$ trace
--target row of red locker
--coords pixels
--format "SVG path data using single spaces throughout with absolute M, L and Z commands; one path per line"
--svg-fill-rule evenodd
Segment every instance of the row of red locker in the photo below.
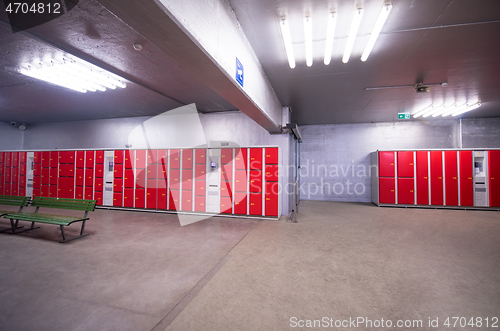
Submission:
M 378 175 L 375 180 L 378 180 L 378 195 L 373 201 L 379 204 L 435 205 L 456 206 L 476 206 L 475 202 L 477 191 L 474 187 L 475 170 L 472 150 L 435 150 L 431 151 L 378 151 Z M 491 150 L 486 152 L 488 163 L 484 186 L 489 188 L 487 206 L 496 207 L 500 206 L 500 150 Z

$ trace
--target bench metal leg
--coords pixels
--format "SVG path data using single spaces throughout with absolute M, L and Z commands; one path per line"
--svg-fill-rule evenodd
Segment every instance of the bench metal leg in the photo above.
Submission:
M 20 229 L 24 227 L 25 226 L 18 226 L 18 221 L 15 222 L 15 226 L 13 223 L 13 220 L 10 220 L 10 222 L 11 228 L 2 230 L 0 230 L 0 233 L 11 231 L 11 232 L 16 229 Z
M 17 234 L 22 233 L 36 229 L 41 228 L 39 227 L 34 227 L 35 222 L 32 222 L 31 227 L 27 229 L 25 229 L 21 231 L 16 231 L 16 229 L 19 229 L 24 227 L 22 226 L 20 227 L 18 226 L 19 220 L 16 220 L 16 222 L 14 222 L 14 219 L 10 219 L 11 227 L 11 229 L 4 231 L 10 231 L 9 234 Z
M 80 234 L 79 236 L 71 237 L 73 238 L 66 239 L 64 227 L 63 225 L 60 225 L 61 232 L 63 240 L 61 241 L 60 242 L 60 243 L 64 243 L 70 241 L 84 237 L 90 235 L 88 234 L 84 234 L 85 222 L 86 221 L 82 221 L 82 225 L 81 229 Z

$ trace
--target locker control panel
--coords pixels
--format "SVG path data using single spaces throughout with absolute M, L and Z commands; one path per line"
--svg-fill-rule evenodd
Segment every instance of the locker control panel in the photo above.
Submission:
M 209 170 L 207 173 L 207 192 L 206 211 L 210 213 L 220 213 L 220 185 L 221 171 L 220 167 L 221 157 L 221 149 L 208 149 L 208 158 L 210 166 Z
M 474 206 L 488 206 L 488 181 L 486 180 L 487 176 L 487 151 L 473 151 L 473 159 L 474 173 L 473 171 L 474 179 Z
M 103 204 L 105 206 L 113 206 L 113 180 L 114 174 L 113 170 L 114 166 L 114 151 L 105 151 L 104 156 L 104 165 L 105 163 L 104 172 L 104 177 L 105 181 L 104 181 Z
M 27 155 L 27 160 L 26 160 L 28 167 L 27 166 L 26 179 L 26 196 L 34 197 L 33 196 L 33 186 L 34 166 L 34 152 L 28 152 Z

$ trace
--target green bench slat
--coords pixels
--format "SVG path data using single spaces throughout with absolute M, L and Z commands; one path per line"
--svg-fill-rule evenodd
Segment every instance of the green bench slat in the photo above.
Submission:
M 28 196 L 10 196 L 0 195 L 0 205 L 10 205 L 23 207 L 27 206 L 30 199 L 30 197 Z
M 66 216 L 49 214 L 45 214 L 30 212 L 24 212 L 20 213 L 7 214 L 5 217 L 8 218 L 11 216 L 18 220 L 36 222 L 52 224 L 61 225 L 69 225 L 74 222 L 79 221 L 88 220 L 89 218 L 70 216 Z
M 73 210 L 90 211 L 94 211 L 95 209 L 96 200 L 69 199 L 40 197 L 35 197 L 33 200 L 31 205 L 34 207 L 40 207 L 53 208 Z

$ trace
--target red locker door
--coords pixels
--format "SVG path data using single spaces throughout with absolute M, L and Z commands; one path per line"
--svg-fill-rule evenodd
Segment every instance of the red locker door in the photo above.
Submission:
M 195 177 L 198 179 L 205 179 L 206 171 L 206 165 L 204 164 L 196 164 L 195 167 Z
M 232 175 L 233 171 L 232 168 L 232 164 L 225 164 L 221 166 L 221 180 L 226 180 L 231 181 L 233 176 Z
M 95 167 L 95 177 L 98 178 L 103 178 L 104 172 L 104 168 L 103 164 L 96 164 Z
M 232 186 L 232 182 L 230 181 L 221 181 L 220 188 L 220 192 L 221 196 L 226 197 L 232 197 L 233 193 Z
M 96 200 L 96 205 L 101 206 L 102 206 L 103 193 L 101 192 L 95 192 L 94 195 L 94 200 Z
M 234 203 L 234 213 L 237 214 L 246 215 L 247 213 L 247 194 L 245 193 L 240 193 L 236 192 L 235 194 Z
M 41 152 L 34 152 L 34 163 L 41 163 L 41 156 L 42 156 Z
M 76 186 L 75 189 L 75 199 L 84 199 L 84 188 L 81 186 Z
M 379 153 L 379 177 L 395 177 L 395 157 L 394 152 L 390 151 L 382 151 L 380 152 Z
M 195 195 L 205 196 L 206 189 L 205 188 L 205 184 L 206 182 L 202 180 L 195 180 Z
M 266 184 L 265 201 L 265 215 L 268 216 L 278 216 L 278 183 L 276 182 L 267 182 Z
M 168 163 L 168 150 L 160 149 L 157 154 L 157 163 L 160 164 L 165 164 L 165 167 Z
M 114 178 L 123 178 L 123 173 L 124 171 L 123 164 L 115 164 L 114 167 Z
M 395 178 L 385 178 L 381 177 L 380 179 L 379 177 L 379 203 L 382 204 L 395 204 Z
M 247 190 L 247 171 L 245 170 L 236 170 L 235 173 L 235 191 L 238 192 L 246 192 Z
M 163 159 L 161 159 L 159 164 L 157 166 L 157 178 L 160 179 L 166 180 L 167 178 L 167 169 L 168 165 L 167 160 Z
M 122 203 L 123 197 L 123 196 L 121 192 L 114 192 L 113 195 L 113 206 L 118 207 L 122 207 L 123 205 L 123 201 Z
M 139 189 L 135 189 L 135 208 L 145 208 L 145 189 L 143 188 L 137 188 Z
M 122 150 L 115 150 L 114 153 L 114 160 L 115 164 L 123 164 L 124 158 L 124 151 Z
M 249 208 L 249 214 L 252 215 L 262 215 L 262 194 L 260 193 L 250 193 L 249 198 L 250 205 Z
M 490 207 L 500 207 L 500 150 L 492 150 L 488 152 L 488 157 L 489 161 L 488 164 L 490 179 L 489 187 L 490 189 Z
M 11 184 L 9 183 L 5 183 L 4 186 L 4 195 L 12 195 L 11 186 Z M 46 193 L 47 195 L 43 195 L 41 196 L 48 197 L 48 189 L 48 185 L 42 185 L 42 192 Z M 46 186 L 47 187 L 45 191 L 43 187 L 44 186 Z
M 85 169 L 85 186 L 93 187 L 93 169 Z
M 33 167 L 33 175 L 36 176 L 41 176 L 41 164 L 37 163 L 39 164 L 34 164 Z
M 26 174 L 26 165 L 25 163 L 21 163 L 19 167 L 19 175 L 25 176 Z
M 75 164 L 77 168 L 84 168 L 85 162 L 85 156 L 84 151 L 76 151 L 76 159 Z
M 188 191 L 184 190 L 182 192 L 182 210 L 187 211 L 191 211 L 193 210 L 192 195 L 192 191 Z
M 57 185 L 49 185 L 49 197 L 56 198 L 57 198 L 58 191 L 57 189 Z
M 473 206 L 474 204 L 473 176 L 472 157 L 472 151 L 459 151 L 460 177 L 460 206 Z
M 76 170 L 76 186 L 84 186 L 84 180 L 85 176 L 84 169 L 78 168 Z
M 14 196 L 18 196 L 18 186 L 16 185 L 12 185 L 11 188 L 11 195 Z M 55 197 L 57 196 L 52 196 L 51 194 L 51 197 Z
M 191 149 L 183 149 L 182 152 L 182 168 L 185 169 L 192 169 L 193 167 L 193 150 Z
M 13 167 L 17 167 L 19 163 L 19 152 L 11 152 L 11 164 Z
M 118 178 L 114 178 L 113 185 L 113 192 L 122 192 L 123 190 L 123 179 Z
M 134 171 L 131 169 L 125 169 L 124 183 L 124 187 L 129 188 L 133 188 L 134 186 Z
M 57 185 L 58 171 L 58 169 L 56 168 L 50 168 L 49 171 L 49 184 L 52 185 Z
M 19 162 L 22 163 L 26 163 L 26 158 L 27 152 L 19 152 Z
M 180 198 L 179 190 L 169 190 L 169 210 L 178 210 L 180 206 L 180 202 L 179 198 Z
M 170 178 L 169 176 L 170 186 L 174 189 L 179 189 L 180 187 L 180 170 L 176 170 L 172 169 L 170 171 Z
M 126 169 L 133 169 L 135 156 L 134 150 L 126 150 L 124 154 L 124 165 Z
M 250 148 L 250 169 L 255 170 L 261 170 L 262 168 L 262 148 Z
M 398 151 L 397 154 L 398 159 L 397 160 L 398 177 L 414 177 L 414 168 L 413 151 Z
M 206 149 L 195 149 L 195 163 L 198 164 L 206 164 Z M 203 209 L 205 209 L 204 207 Z
M 27 189 L 23 188 L 20 187 L 18 191 L 19 196 L 26 196 L 26 190 Z
M 19 176 L 19 183 L 18 181 L 19 187 L 24 187 L 25 189 L 26 185 L 26 176 Z
M 56 151 L 51 151 L 50 153 L 50 157 L 49 166 L 52 167 L 57 168 L 58 164 L 58 160 L 59 160 L 58 156 L 58 152 Z
M 103 178 L 97 178 L 96 176 L 95 181 L 95 191 L 98 191 L 102 192 L 103 190 Z
M 232 199 L 228 197 L 221 197 L 220 200 L 220 212 L 223 213 L 228 214 L 232 214 Z
M 93 187 L 85 187 L 84 189 L 85 199 L 88 200 L 93 200 Z
M 60 151 L 59 154 L 59 163 L 68 163 L 67 160 L 67 151 Z
M 12 167 L 11 170 L 11 182 L 14 183 L 18 183 L 19 170 L 20 169 L 16 167 Z M 56 171 L 57 173 L 57 168 Z M 57 181 L 57 176 L 56 179 Z
M 157 150 L 153 149 L 151 149 L 146 151 L 147 157 L 147 164 L 156 164 L 157 162 Z
M 60 198 L 67 198 L 67 191 L 66 193 L 67 188 L 67 184 L 66 177 L 60 177 L 59 180 L 58 186 L 58 190 L 57 197 Z
M 443 175 L 442 152 L 440 151 L 430 151 L 430 162 L 431 196 L 431 205 L 443 205 Z
M 148 164 L 147 167 L 147 178 L 150 179 L 156 179 L 157 177 L 158 168 L 156 164 Z
M 167 208 L 167 192 L 166 188 L 159 188 L 157 191 L 158 198 L 158 202 L 157 207 L 159 209 L 166 210 Z
M 144 169 L 146 166 L 146 151 L 144 150 L 136 150 L 135 153 L 136 163 L 135 165 L 136 169 Z
M 429 205 L 429 193 L 428 170 L 428 151 L 416 151 L 416 161 L 417 183 L 417 204 L 422 205 Z
M 5 156 L 4 152 L 0 152 L 0 164 L 3 164 L 4 162 L 4 154 Z
M 85 167 L 88 168 L 93 168 L 94 166 L 94 151 L 85 151 Z
M 33 197 L 39 197 L 41 196 L 40 189 L 34 189 L 33 192 Z
M 278 165 L 266 165 L 265 168 L 265 180 L 268 181 L 278 181 Z
M 180 169 L 180 159 L 179 150 L 175 149 L 171 149 L 173 150 L 170 150 L 170 169 Z
M 458 206 L 458 180 L 457 157 L 457 151 L 445 151 L 445 191 L 446 197 L 445 202 L 447 206 Z
M 125 188 L 123 194 L 123 198 L 124 198 L 123 202 L 123 206 L 126 207 L 133 208 L 134 206 L 134 189 L 132 188 Z
M 278 164 L 278 148 L 265 148 L 265 163 L 268 164 Z
M 148 188 L 146 194 L 146 196 L 147 208 L 152 209 L 156 209 L 157 207 L 157 191 L 156 187 L 154 188 Z
M 205 196 L 195 196 L 194 199 L 195 203 L 195 207 L 194 210 L 198 212 L 204 212 L 206 211 L 205 204 Z
M 249 191 L 252 192 L 262 192 L 262 171 L 257 171 L 254 170 L 250 171 L 250 180 Z
M 412 178 L 398 178 L 398 204 L 414 204 L 414 179 Z
M 229 148 L 224 148 L 222 149 L 221 150 L 221 163 L 222 165 L 227 164 L 232 164 L 233 156 L 233 149 Z
M 193 182 L 193 170 L 189 170 L 183 169 L 182 172 L 182 189 L 185 190 L 192 190 Z
M 136 188 L 145 188 L 146 186 L 146 170 L 142 169 L 136 169 L 135 176 L 135 184 Z
M 246 148 L 243 148 L 239 149 L 235 149 L 235 169 L 246 170 L 247 168 L 247 160 L 248 162 L 247 155 L 247 150 Z
M 96 150 L 95 159 L 95 163 L 98 164 L 103 164 L 104 162 L 104 151 L 102 150 L 98 150 L 97 152 Z
M 50 167 L 50 152 L 48 151 L 43 151 L 42 154 L 42 161 L 41 163 L 43 168 L 47 168 Z

